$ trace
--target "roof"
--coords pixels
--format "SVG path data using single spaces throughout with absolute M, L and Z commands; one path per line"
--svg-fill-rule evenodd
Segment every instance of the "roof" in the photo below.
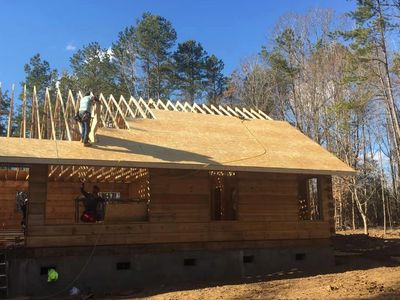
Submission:
M 34 164 L 38 163 L 79 165 L 83 163 L 87 165 L 100 166 L 145 167 L 217 170 L 296 173 L 311 174 L 353 175 L 355 171 L 329 152 L 286 122 L 282 121 L 255 119 L 241 119 L 231 116 L 152 109 L 155 118 L 147 119 L 139 118 L 128 120 L 129 130 L 112 128 L 100 128 L 97 132 L 98 142 L 91 147 L 83 147 L 80 142 L 74 141 L 12 138 L 0 137 L 0 162 L 7 163 Z

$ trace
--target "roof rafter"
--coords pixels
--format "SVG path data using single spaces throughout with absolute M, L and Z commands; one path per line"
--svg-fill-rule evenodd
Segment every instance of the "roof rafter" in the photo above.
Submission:
M 15 120 L 12 115 L 9 115 L 6 121 L 7 127 L 7 136 L 12 137 L 59 140 L 79 141 L 82 128 L 81 124 L 75 121 L 74 117 L 77 112 L 80 102 L 83 97 L 81 91 L 77 92 L 75 99 L 71 89 L 62 93 L 58 86 L 53 96 L 51 95 L 49 89 L 42 95 L 43 99 L 39 99 L 36 87 L 33 87 L 32 93 L 27 93 L 26 86 L 24 86 L 23 94 L 22 113 L 22 120 Z M 147 102 L 141 98 L 135 99 L 132 95 L 128 100 L 121 95 L 118 100 L 113 95 L 109 95 L 108 99 L 101 93 L 99 96 L 100 103 L 93 106 L 92 131 L 90 135 L 91 140 L 96 141 L 95 135 L 96 131 L 94 128 L 104 127 L 129 130 L 131 125 L 130 120 L 139 118 L 148 119 L 157 119 L 154 110 L 170 110 L 180 112 L 186 112 L 243 118 L 249 120 L 253 119 L 272 120 L 270 117 L 258 108 L 240 108 L 236 107 L 232 108 L 227 105 L 202 104 L 158 99 L 158 100 L 149 99 Z M 29 122 L 31 123 L 26 125 L 27 119 L 27 112 L 31 113 Z M 10 112 L 12 109 L 13 101 L 11 101 L 11 105 Z M 12 128 L 17 128 L 17 130 L 12 130 Z M 29 95 L 30 99 L 26 96 Z

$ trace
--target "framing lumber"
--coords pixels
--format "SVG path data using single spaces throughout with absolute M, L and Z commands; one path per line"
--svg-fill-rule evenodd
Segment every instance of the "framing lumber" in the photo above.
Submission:
M 234 116 L 239 117 L 238 113 L 237 113 L 229 106 L 226 107 L 228 111 L 234 115 Z
M 40 113 L 39 102 L 37 96 L 36 88 L 34 85 L 34 89 L 33 98 L 35 102 L 35 108 L 37 127 L 37 135 L 39 139 L 41 139 L 41 135 L 40 118 Z
M 14 96 L 14 84 L 11 105 L 6 122 L 7 126 L 6 137 L 17 136 L 24 138 L 59 140 L 76 141 L 80 141 L 81 124 L 74 121 L 74 117 L 77 112 L 80 102 L 83 96 L 80 90 L 77 94 L 76 101 L 71 89 L 63 96 L 58 86 L 53 96 L 47 88 L 44 94 L 44 99 L 39 99 L 36 87 L 33 87 L 32 93 L 27 92 L 26 84 L 23 89 L 22 104 L 22 119 L 19 128 L 19 132 L 12 133 L 14 120 L 13 116 Z M 149 99 L 147 102 L 141 98 L 137 99 L 131 96 L 128 101 L 122 94 L 118 102 L 113 95 L 109 95 L 108 99 L 101 93 L 99 97 L 101 104 L 97 109 L 93 111 L 93 115 L 92 124 L 97 124 L 93 127 L 104 127 L 130 130 L 131 123 L 131 119 L 157 119 L 156 110 L 162 110 L 200 114 L 236 117 L 250 119 L 273 120 L 263 112 L 254 108 L 230 108 L 229 106 L 200 104 L 167 100 L 166 101 Z M 96 130 L 91 129 L 91 140 L 95 141 Z M 0 98 L 0 111 L 4 110 L 3 99 Z M 26 115 L 30 108 L 31 114 L 30 118 Z M 65 95 L 66 101 L 63 100 Z M 96 105 L 93 106 L 94 110 Z
M 128 105 L 128 103 L 123 96 L 123 95 L 120 96 L 120 100 L 125 106 L 127 111 L 126 114 L 126 116 L 129 111 L 129 113 L 131 118 L 135 118 L 135 115 L 133 111 L 132 112 L 132 108 Z
M 147 117 L 146 113 L 144 111 L 137 100 L 133 97 L 130 98 L 130 103 L 133 103 L 135 107 L 140 114 L 142 118 L 146 119 Z
M 232 116 L 233 115 L 226 110 L 225 109 L 225 108 L 220 105 L 219 106 L 219 110 L 223 112 L 224 114 L 228 116 Z
M 23 91 L 23 98 L 22 115 L 22 134 L 19 135 L 23 138 L 26 138 L 26 103 L 27 99 L 26 90 L 26 84 L 24 84 Z M 1 91 L 0 93 L 1 95 Z
M 223 112 L 222 112 L 218 109 L 212 104 L 210 106 L 212 110 L 213 110 L 219 115 L 224 115 Z
M 64 104 L 60 90 L 61 89 L 57 89 L 57 97 L 60 103 L 62 114 L 64 118 L 64 121 L 67 135 L 67 139 L 70 141 L 72 140 L 70 131 L 69 126 L 69 122 L 67 121 L 67 117 L 65 111 Z
M 127 129 L 130 129 L 129 125 L 127 121 L 124 116 L 124 114 L 121 109 L 120 107 L 113 96 L 114 95 L 110 95 L 110 97 L 109 97 L 116 109 L 116 113 L 114 119 L 117 119 L 118 112 L 124 123 Z
M 187 112 L 186 108 L 178 101 L 176 101 L 175 105 L 177 109 L 183 111 L 183 112 Z
M 206 113 L 200 106 L 195 103 L 193 104 L 193 108 L 198 110 L 201 112 L 199 113 L 206 114 Z
M 101 93 L 99 98 L 100 100 L 104 105 L 106 109 L 112 120 L 113 124 L 115 127 L 115 128 L 119 129 L 119 127 L 116 121 L 108 104 L 102 93 Z M 107 114 L 106 112 L 106 116 L 107 118 Z M 107 121 L 106 119 L 105 121 Z
M 159 105 L 165 110 L 167 110 L 167 108 L 163 102 L 164 101 L 158 100 L 157 102 L 157 106 L 159 106 Z
M 264 117 L 264 118 L 268 120 L 272 120 L 272 118 L 271 118 L 263 112 L 260 110 L 258 110 L 258 113 Z
M 154 115 L 149 106 L 148 103 L 141 98 L 140 98 L 138 102 L 138 103 L 144 107 L 146 114 L 147 114 L 151 117 L 150 118 L 156 119 L 155 115 Z
M 174 104 L 169 100 L 168 99 L 166 106 L 167 108 L 170 107 L 173 109 L 171 110 L 177 111 L 178 111 L 178 110 Z
M 210 108 L 209 109 L 207 105 L 203 104 L 202 103 L 202 107 L 206 112 L 207 110 L 207 113 L 214 115 L 214 113 Z
M 236 107 L 235 106 L 235 111 L 242 117 L 246 119 L 250 119 L 249 118 L 246 114 Z
M 2 84 L 0 81 L 0 114 L 1 116 L 2 108 Z
M 12 93 L 11 98 L 9 111 L 8 118 L 7 135 L 7 137 L 10 137 L 12 130 L 12 120 L 13 116 L 14 98 L 14 94 L 15 86 L 13 83 L 12 88 Z
M 185 102 L 183 106 L 184 106 L 185 109 L 191 111 L 189 112 L 194 112 L 195 113 L 196 112 L 192 106 L 187 102 Z

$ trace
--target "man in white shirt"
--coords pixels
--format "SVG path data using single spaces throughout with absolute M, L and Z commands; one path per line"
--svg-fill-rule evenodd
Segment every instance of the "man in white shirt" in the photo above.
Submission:
M 91 116 L 92 107 L 94 103 L 95 102 L 99 102 L 99 100 L 89 92 L 84 95 L 86 96 L 81 99 L 79 109 L 79 116 L 82 127 L 82 131 L 81 135 L 84 146 L 90 146 L 89 139 L 90 126 Z

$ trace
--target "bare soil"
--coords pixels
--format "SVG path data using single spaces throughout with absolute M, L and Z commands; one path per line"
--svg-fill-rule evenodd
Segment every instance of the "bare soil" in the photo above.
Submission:
M 143 299 L 158 300 L 175 299 L 179 300 L 210 299 L 350 299 L 400 299 L 400 229 L 389 231 L 384 237 L 382 229 L 371 229 L 369 236 L 363 235 L 361 231 L 355 231 L 339 232 L 332 240 L 335 250 L 336 266 L 326 274 L 271 274 L 265 277 L 245 278 L 239 282 L 233 283 L 216 285 L 216 283 L 210 282 L 195 286 L 162 286 L 154 288 L 134 291 L 129 295 L 114 296 L 113 299 Z

